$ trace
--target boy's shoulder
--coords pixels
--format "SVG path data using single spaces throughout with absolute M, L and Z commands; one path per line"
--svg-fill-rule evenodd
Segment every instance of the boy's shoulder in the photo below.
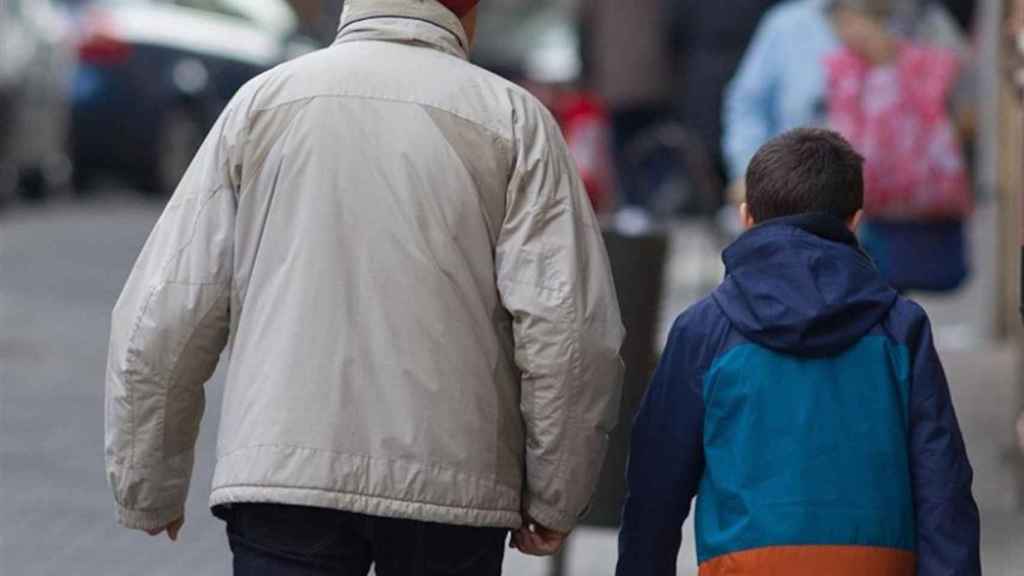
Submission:
M 677 316 L 671 328 L 665 354 L 686 354 L 692 366 L 708 365 L 726 345 L 733 333 L 730 322 L 712 296 L 708 295 L 690 306 Z
M 698 349 L 704 357 L 710 359 L 745 341 L 745 337 L 735 329 L 712 293 L 686 308 L 674 321 L 669 334 L 668 347 Z M 877 328 L 885 332 L 895 342 L 915 348 L 926 334 L 930 336 L 931 326 L 928 314 L 920 304 L 913 300 L 904 296 L 898 296 Z
M 917 344 L 926 332 L 930 333 L 931 329 L 930 319 L 924 308 L 914 300 L 903 296 L 898 296 L 890 310 L 884 322 L 885 329 L 895 341 L 912 347 Z
M 718 329 L 723 325 L 728 326 L 728 320 L 716 302 L 713 295 L 707 295 L 688 307 L 675 318 L 672 327 L 672 334 L 679 333 L 683 335 L 706 335 Z

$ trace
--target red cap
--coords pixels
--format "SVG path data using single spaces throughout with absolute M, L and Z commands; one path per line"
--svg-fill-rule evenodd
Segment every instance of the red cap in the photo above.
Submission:
M 468 13 L 478 4 L 479 0 L 439 0 L 441 4 L 443 4 L 461 18 Z

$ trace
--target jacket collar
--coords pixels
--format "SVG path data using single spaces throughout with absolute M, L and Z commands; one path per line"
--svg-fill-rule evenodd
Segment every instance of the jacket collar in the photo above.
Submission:
M 723 251 L 722 259 L 727 271 L 736 269 L 751 262 L 751 246 L 774 242 L 782 238 L 788 238 L 794 235 L 804 235 L 817 238 L 843 247 L 854 252 L 858 258 L 866 262 L 873 270 L 877 269 L 873 259 L 862 247 L 857 237 L 839 218 L 823 213 L 809 213 L 770 219 L 757 225 L 744 233 Z
M 468 59 L 469 42 L 461 22 L 455 14 L 435 0 L 347 0 L 341 18 L 336 44 L 356 40 L 369 40 L 416 43 L 435 48 L 463 59 Z
M 818 237 L 855 248 L 859 248 L 859 243 L 857 238 L 844 222 L 838 218 L 824 213 L 809 213 L 770 219 L 756 227 L 765 230 L 781 227 L 789 227 L 799 229 Z

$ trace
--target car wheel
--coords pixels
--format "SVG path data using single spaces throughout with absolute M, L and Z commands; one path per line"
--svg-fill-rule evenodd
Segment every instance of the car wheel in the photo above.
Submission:
M 202 143 L 203 133 L 202 125 L 197 115 L 183 104 L 170 109 L 165 115 L 158 135 L 157 156 L 150 190 L 158 194 L 169 196 L 174 192 Z

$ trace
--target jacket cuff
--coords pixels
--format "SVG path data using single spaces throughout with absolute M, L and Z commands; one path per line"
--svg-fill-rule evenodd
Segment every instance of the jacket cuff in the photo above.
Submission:
M 579 517 L 565 513 L 532 499 L 528 506 L 527 515 L 535 521 L 544 527 L 564 533 L 569 533 L 574 529 L 579 521 Z
M 184 517 L 184 506 L 180 505 L 160 509 L 140 510 L 132 510 L 119 506 L 117 508 L 117 520 L 119 524 L 127 528 L 139 530 L 152 530 L 165 528 L 170 523 Z

